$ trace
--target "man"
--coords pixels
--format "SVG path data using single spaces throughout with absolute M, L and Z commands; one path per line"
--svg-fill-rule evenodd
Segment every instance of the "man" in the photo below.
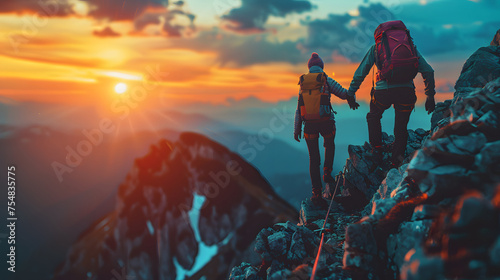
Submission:
M 297 142 L 300 142 L 302 126 L 304 122 L 304 137 L 306 141 L 309 153 L 310 174 L 312 185 L 312 194 L 311 201 L 317 206 L 327 208 L 326 202 L 322 197 L 322 186 L 320 168 L 319 135 L 324 138 L 325 155 L 323 173 L 323 181 L 331 184 L 334 180 L 331 174 L 333 165 L 335 150 L 335 145 L 334 141 L 336 130 L 334 116 L 330 101 L 331 93 L 343 100 L 348 99 L 349 105 L 353 110 L 360 106 L 355 101 L 354 95 L 348 98 L 347 94 L 347 90 L 330 77 L 323 71 L 324 63 L 317 53 L 312 53 L 311 57 L 308 61 L 309 73 L 302 75 L 299 80 L 300 89 L 297 108 L 295 116 L 294 131 L 294 137 Z
M 368 122 L 369 138 L 373 154 L 376 158 L 381 159 L 382 145 L 382 139 L 381 120 L 383 112 L 393 105 L 395 110 L 395 123 L 394 130 L 395 140 L 392 152 L 391 163 L 392 167 L 398 167 L 403 161 L 408 137 L 407 126 L 412 111 L 416 102 L 415 87 L 413 80 L 418 71 L 424 79 L 426 97 L 425 108 L 429 115 L 435 108 L 435 88 L 434 71 L 415 47 L 407 29 L 401 21 L 392 21 L 380 25 L 375 32 L 376 42 L 368 51 L 355 73 L 349 89 L 348 95 L 353 97 L 375 63 L 377 68 L 376 82 L 372 89 L 370 106 L 370 110 L 366 117 Z

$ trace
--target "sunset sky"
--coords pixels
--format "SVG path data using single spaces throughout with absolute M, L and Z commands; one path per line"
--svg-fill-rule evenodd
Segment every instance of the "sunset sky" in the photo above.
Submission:
M 297 95 L 297 77 L 307 70 L 306 64 L 312 50 L 318 52 L 326 63 L 325 71 L 347 88 L 359 62 L 373 42 L 373 31 L 381 21 L 401 19 L 407 24 L 420 51 L 436 71 L 437 87 L 441 99 L 449 98 L 461 67 L 468 56 L 479 47 L 488 45 L 499 26 L 500 2 L 493 0 L 445 0 L 337 1 L 315 0 L 304 1 L 286 0 L 195 0 L 179 1 L 157 0 L 17 0 L 0 1 L 0 102 L 20 102 L 27 101 L 66 104 L 100 104 L 107 107 L 117 95 L 115 85 L 123 82 L 128 88 L 122 96 L 133 94 L 155 105 L 158 98 L 172 105 L 195 102 L 222 103 L 251 97 L 270 102 L 287 100 Z M 371 82 L 369 76 L 357 97 L 366 100 Z M 423 90 L 421 79 L 417 79 L 417 90 Z

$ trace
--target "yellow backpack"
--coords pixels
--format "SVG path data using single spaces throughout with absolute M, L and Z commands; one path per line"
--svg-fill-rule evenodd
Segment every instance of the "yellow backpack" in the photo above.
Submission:
M 298 85 L 300 85 L 299 100 L 299 106 L 302 118 L 307 121 L 314 120 L 328 120 L 331 115 L 331 110 L 330 95 L 326 90 L 328 87 L 326 73 L 323 72 L 319 73 L 313 73 L 303 74 L 300 78 Z

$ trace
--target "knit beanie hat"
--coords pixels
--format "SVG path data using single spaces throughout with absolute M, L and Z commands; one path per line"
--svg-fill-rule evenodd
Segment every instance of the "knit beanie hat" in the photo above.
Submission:
M 318 66 L 322 68 L 323 70 L 324 64 L 322 60 L 316 52 L 313 52 L 310 59 L 309 58 L 308 64 L 308 68 L 311 68 L 313 66 Z

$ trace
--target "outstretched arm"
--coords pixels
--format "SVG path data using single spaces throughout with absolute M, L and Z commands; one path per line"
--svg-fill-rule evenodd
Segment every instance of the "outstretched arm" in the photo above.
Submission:
M 327 80 L 329 88 L 329 92 L 332 94 L 333 94 L 343 100 L 347 99 L 347 95 L 348 91 L 344 88 L 338 82 L 333 79 L 329 77 L 328 76 Z
M 421 74 L 423 78 L 425 86 L 425 93 L 427 97 L 425 104 L 425 108 L 429 115 L 431 113 L 435 110 L 435 103 L 434 96 L 436 92 L 435 87 L 434 70 L 417 50 L 417 54 L 419 59 L 419 65 L 418 70 Z
M 419 63 L 418 72 L 420 72 L 423 78 L 425 87 L 425 95 L 433 97 L 436 93 L 435 89 L 435 85 L 434 72 L 433 68 L 429 65 L 423 56 L 417 50 L 418 60 L 419 58 Z
M 350 85 L 348 93 L 352 97 L 357 91 L 360 87 L 365 78 L 369 73 L 371 69 L 375 63 L 375 45 L 373 45 L 369 50 L 363 59 L 356 71 L 353 77 L 353 79 Z

